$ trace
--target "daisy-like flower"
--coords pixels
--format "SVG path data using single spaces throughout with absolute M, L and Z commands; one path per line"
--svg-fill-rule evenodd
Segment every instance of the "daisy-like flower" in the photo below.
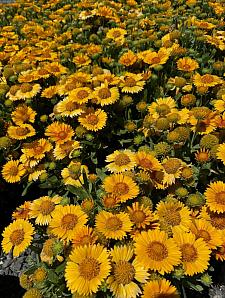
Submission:
M 47 98 L 49 99 L 54 97 L 57 93 L 57 86 L 51 86 L 46 88 L 42 91 L 41 96 L 42 97 Z
M 125 66 L 130 66 L 134 64 L 137 60 L 137 57 L 134 52 L 133 52 L 129 50 L 129 51 L 125 53 L 120 57 L 119 62 L 121 64 Z
M 121 82 L 119 86 L 121 87 L 122 92 L 127 93 L 137 93 L 143 90 L 144 88 L 145 82 L 143 79 L 143 78 L 142 74 L 136 74 L 128 72 L 126 72 L 125 75 L 120 77 Z
M 127 33 L 128 32 L 124 29 L 120 28 L 112 28 L 110 29 L 109 29 L 106 35 L 106 39 L 107 38 L 114 40 L 115 42 L 119 42 L 123 43 L 124 41 L 124 37 Z
M 154 157 L 151 153 L 148 153 L 144 151 L 138 151 L 136 154 L 136 160 L 137 166 L 144 170 L 149 171 L 158 171 L 162 170 L 162 166 L 158 160 L 158 159 Z
M 191 232 L 187 233 L 181 232 L 181 231 L 177 229 L 174 233 L 173 237 L 179 247 L 181 251 L 181 255 L 182 265 L 183 263 L 184 274 L 188 275 L 193 276 L 194 274 L 201 273 L 207 269 L 209 264 L 210 255 L 211 251 L 208 246 L 206 242 L 201 238 L 196 239 L 195 235 Z
M 221 144 L 220 144 L 217 149 L 217 154 L 216 152 L 217 159 L 221 160 L 225 166 L 225 143 Z
M 26 169 L 25 169 L 24 165 L 20 164 L 19 160 L 10 160 L 3 166 L 2 171 L 2 177 L 9 183 L 15 183 L 20 181 L 22 176 L 26 173 Z
M 148 274 L 147 270 L 134 259 L 132 262 L 131 260 L 133 257 L 134 253 L 132 248 L 127 246 L 115 246 L 110 252 L 112 259 L 112 271 L 110 275 L 107 280 L 109 286 L 109 290 L 113 293 L 114 297 L 118 298 L 125 297 L 130 297 L 134 298 L 142 292 L 137 282 L 145 283 L 148 278 Z
M 106 167 L 109 171 L 117 173 L 126 171 L 131 170 L 135 167 L 136 163 L 135 158 L 135 153 L 127 149 L 123 150 L 117 150 L 115 151 L 111 154 L 106 157 L 106 162 L 107 162 L 110 164 L 106 165 Z
M 183 57 L 185 58 L 180 58 L 177 62 L 177 69 L 183 71 L 187 72 L 191 72 L 197 69 L 198 67 L 199 69 L 199 64 L 195 60 L 188 57 Z
M 199 73 L 195 73 L 197 74 L 193 75 L 193 82 L 195 86 L 200 87 L 212 87 L 223 83 L 223 80 L 218 77 L 219 76 L 209 74 L 205 74 L 201 76 Z
M 196 237 L 196 239 L 201 238 L 207 243 L 210 249 L 216 249 L 217 247 L 222 245 L 222 240 L 221 233 L 207 221 L 203 219 L 194 219 L 192 223 L 189 226 L 190 230 Z
M 211 225 L 217 229 L 222 231 L 225 230 L 225 213 L 220 213 L 214 212 L 209 209 L 209 207 L 203 206 L 201 210 L 200 217 L 201 218 L 206 220 L 210 222 Z
M 92 98 L 92 90 L 88 87 L 81 87 L 74 89 L 69 93 L 68 98 L 68 99 L 73 101 L 80 105 L 88 102 L 88 100 Z
M 154 222 L 156 223 L 156 218 L 157 218 L 152 212 L 149 207 L 145 207 L 144 205 L 140 205 L 139 202 L 136 202 L 132 204 L 132 207 L 128 206 L 127 208 L 129 216 L 131 220 L 137 228 L 144 228 Z
M 62 197 L 56 196 L 52 198 L 48 196 L 44 196 L 33 201 L 30 206 L 30 216 L 31 218 L 35 218 L 35 223 L 39 225 L 48 225 L 52 218 L 52 213 L 55 209 L 55 206 L 59 204 L 62 199 Z
M 88 244 L 92 245 L 95 244 L 98 238 L 98 237 L 93 228 L 86 226 L 81 226 L 75 231 L 74 232 L 72 242 L 72 244 L 74 248 L 79 246 L 90 245 Z
M 220 234 L 222 241 L 222 243 L 220 243 L 220 248 L 219 246 L 216 252 L 216 260 L 225 261 L 225 231 L 222 231 Z
M 43 165 L 41 165 L 40 168 L 38 167 L 35 169 L 30 169 L 29 171 L 28 182 L 35 181 L 37 181 L 39 177 L 43 174 L 47 174 L 47 172 L 44 168 L 43 170 Z
M 16 125 L 20 125 L 25 123 L 28 122 L 34 123 L 35 119 L 36 113 L 34 110 L 29 107 L 25 105 L 20 105 L 12 112 L 11 117 L 13 121 Z
M 69 140 L 74 136 L 74 132 L 71 126 L 67 124 L 58 122 L 54 122 L 48 126 L 47 127 L 45 133 L 45 135 L 49 137 L 51 141 L 53 141 L 57 143 L 58 144 L 62 144 Z
M 159 298 L 163 297 L 170 298 L 179 298 L 180 296 L 176 288 L 177 287 L 172 286 L 170 282 L 168 280 L 164 279 L 159 279 L 157 280 L 152 280 L 147 283 L 144 287 L 143 290 L 143 295 L 140 297 L 145 298 Z
M 80 187 L 83 185 L 84 181 L 83 175 L 85 174 L 88 175 L 88 167 L 84 165 L 81 165 L 80 162 L 75 162 L 71 161 L 69 165 L 61 171 L 61 174 L 63 178 L 63 181 L 65 185 L 72 185 L 76 187 Z
M 45 153 L 51 151 L 52 147 L 51 143 L 47 140 L 43 138 L 38 140 L 37 140 L 26 145 L 20 150 L 23 152 L 29 159 L 29 157 L 40 160 L 41 159 L 45 157 Z
M 18 140 L 22 140 L 35 135 L 36 133 L 34 128 L 29 124 L 22 124 L 19 126 L 9 126 L 7 131 L 10 138 Z
M 206 203 L 210 210 L 214 212 L 220 213 L 224 213 L 225 211 L 225 183 L 221 181 L 218 181 L 210 183 L 206 190 L 204 194 L 206 198 Z
M 61 63 L 55 62 L 51 62 L 53 63 L 46 63 L 44 66 L 44 67 L 48 72 L 57 77 L 68 72 L 68 69 L 60 64 Z
M 156 66 L 165 64 L 169 58 L 170 54 L 170 50 L 163 47 L 161 48 L 160 48 L 158 52 L 151 52 L 151 51 L 146 54 L 143 60 L 146 63 L 150 65 L 150 67 L 154 67 Z
M 181 159 L 175 158 L 167 158 L 162 161 L 162 165 L 164 170 L 164 173 L 163 184 L 170 185 L 174 183 L 175 183 L 175 179 L 180 177 L 181 173 L 181 170 L 184 165 L 184 164 Z
M 16 97 L 18 100 L 21 99 L 28 99 L 32 98 L 41 90 L 41 86 L 38 84 L 33 84 L 33 85 L 28 83 L 24 83 L 19 86 L 19 90 L 16 93 Z
M 158 98 L 155 102 L 151 103 L 148 109 L 150 115 L 152 115 L 154 119 L 158 119 L 160 117 L 165 117 L 169 114 L 175 112 L 176 112 L 176 104 L 175 100 L 171 97 L 166 97 L 164 98 Z
M 62 239 L 69 240 L 73 239 L 73 235 L 75 231 L 78 227 L 83 226 L 87 223 L 87 216 L 82 210 L 80 206 L 70 205 L 63 206 L 61 205 L 57 205 L 54 210 L 51 214 L 52 218 L 49 224 L 50 230 L 51 228 L 51 233 L 57 237 Z
M 109 87 L 107 82 L 103 83 L 102 82 L 101 86 L 95 88 L 93 93 L 93 97 L 97 102 L 99 104 L 102 106 L 109 105 L 115 103 L 119 98 L 119 89 L 116 87 Z
M 106 192 L 112 194 L 110 195 L 115 195 L 120 202 L 126 202 L 127 200 L 135 198 L 139 193 L 139 187 L 131 177 L 123 175 L 124 174 L 114 174 L 105 178 L 103 183 L 103 187 Z
M 85 106 L 76 102 L 75 99 L 71 99 L 68 97 L 63 100 L 57 103 L 57 105 L 55 106 L 57 113 L 58 114 L 63 117 L 70 117 L 72 118 L 76 116 L 80 115 L 84 112 L 84 108 Z
M 222 99 L 220 99 L 213 101 L 213 106 L 214 104 L 215 109 L 221 113 L 225 111 L 225 94 L 223 94 L 222 97 Z
M 76 293 L 86 296 L 97 292 L 99 287 L 106 277 L 109 275 L 111 267 L 107 250 L 103 246 L 99 245 L 94 245 L 82 246 L 75 248 L 69 256 L 69 260 L 66 265 L 65 272 L 65 277 L 68 287 L 72 293 Z
M 129 218 L 128 214 L 124 213 L 125 212 L 116 213 L 116 214 L 109 212 L 103 210 L 99 212 L 96 217 L 96 223 L 95 223 L 97 231 L 104 235 L 107 239 L 123 239 L 126 235 L 126 234 L 132 230 L 132 224 Z
M 52 265 L 52 264 L 54 260 L 57 256 L 57 252 L 58 253 L 55 248 L 57 247 L 59 251 L 62 251 L 63 249 L 63 241 L 58 239 L 54 237 L 52 237 L 48 239 L 43 243 L 43 247 L 42 250 L 40 254 L 40 257 L 41 261 L 46 263 L 50 265 Z
M 17 219 L 7 227 L 5 229 L 2 235 L 3 237 L 2 244 L 2 248 L 5 253 L 9 253 L 12 248 L 13 250 L 13 257 L 16 257 L 20 255 L 31 243 L 33 238 L 34 230 L 33 226 L 27 221 L 22 219 Z
M 72 153 L 76 150 L 81 148 L 80 142 L 78 141 L 71 140 L 61 144 L 56 144 L 56 145 L 53 151 L 53 154 L 56 160 L 60 160 L 66 158 L 64 157 L 68 157 L 70 158 Z
M 91 60 L 89 56 L 85 54 L 81 54 L 83 53 L 77 55 L 73 58 L 73 62 L 77 65 L 75 66 L 80 67 L 88 65 L 91 63 Z
M 135 237 L 135 252 L 137 261 L 145 267 L 151 270 L 157 271 L 161 274 L 168 273 L 172 271 L 174 267 L 178 265 L 180 262 L 181 257 L 181 253 L 177 246 L 175 242 L 172 238 L 168 238 L 167 234 L 163 231 L 155 230 L 147 230 L 149 231 L 144 231 Z
M 95 131 L 101 130 L 106 124 L 107 116 L 106 112 L 100 109 L 95 110 L 91 108 L 89 108 L 83 114 L 79 116 L 78 120 L 81 125 L 88 130 Z
M 13 220 L 18 219 L 22 219 L 27 220 L 31 217 L 29 215 L 31 202 L 29 201 L 25 201 L 24 204 L 23 204 L 16 208 L 16 209 L 12 214 L 12 218 Z

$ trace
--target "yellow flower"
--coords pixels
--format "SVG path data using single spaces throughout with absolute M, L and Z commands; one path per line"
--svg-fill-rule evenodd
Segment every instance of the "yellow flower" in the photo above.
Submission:
M 75 63 L 77 67 L 80 67 L 88 65 L 91 63 L 91 60 L 88 55 L 84 54 L 80 54 L 76 55 L 73 59 L 74 64 Z
M 162 165 L 160 163 L 157 158 L 156 158 L 150 153 L 148 153 L 144 151 L 138 151 L 136 154 L 136 160 L 137 166 L 143 169 L 143 170 L 152 171 L 158 171 L 162 169 Z
M 20 105 L 12 112 L 11 117 L 13 121 L 16 125 L 20 125 L 26 123 L 24 122 L 29 122 L 34 123 L 36 114 L 36 112 L 29 107 L 25 105 Z
M 139 202 L 136 202 L 132 204 L 132 207 L 128 206 L 127 208 L 129 216 L 131 220 L 137 228 L 146 228 L 147 225 L 148 227 L 151 223 L 156 222 L 157 217 L 153 214 L 149 207 L 145 207 L 144 205 L 139 205 Z
M 128 32 L 124 29 L 120 28 L 113 28 L 109 29 L 106 35 L 106 38 L 112 39 L 116 42 L 120 42 L 123 43 L 124 41 L 124 37 L 127 33 Z
M 110 252 L 112 259 L 112 271 L 110 275 L 107 280 L 109 286 L 109 290 L 113 293 L 114 297 L 118 298 L 125 297 L 130 297 L 134 298 L 142 292 L 137 282 L 145 283 L 149 275 L 146 269 L 135 260 L 131 261 L 133 257 L 134 253 L 132 248 L 128 246 L 115 246 Z
M 196 70 L 198 67 L 199 69 L 199 65 L 195 60 L 188 57 L 183 57 L 185 58 L 180 58 L 177 62 L 177 69 L 182 71 L 189 72 Z
M 117 200 L 121 201 L 119 202 L 124 202 L 130 199 L 132 199 L 136 197 L 139 193 L 139 188 L 138 186 L 131 177 L 123 175 L 124 174 L 114 174 L 105 178 L 103 183 L 103 187 L 106 192 L 116 196 Z
M 58 114 L 63 117 L 70 117 L 72 118 L 76 116 L 81 115 L 84 111 L 84 105 L 78 103 L 73 99 L 68 97 L 63 100 L 57 103 L 57 104 L 55 107 L 57 114 Z
M 157 280 L 152 280 L 147 283 L 144 287 L 143 290 L 143 295 L 140 297 L 145 298 L 159 298 L 163 297 L 170 298 L 179 298 L 180 296 L 176 288 L 173 286 L 171 284 L 168 280 L 164 279 L 161 279 Z
M 31 202 L 29 201 L 25 201 L 24 204 L 23 204 L 16 208 L 16 209 L 12 214 L 12 218 L 13 220 L 18 219 L 22 219 L 26 220 L 30 218 L 30 216 L 29 215 Z
M 125 53 L 120 57 L 119 62 L 121 64 L 126 66 L 130 66 L 134 64 L 137 60 L 137 57 L 134 52 L 133 52 L 129 50 L 129 51 Z
M 80 227 L 76 229 L 78 230 L 74 231 L 72 242 L 73 248 L 80 246 L 90 245 L 95 244 L 98 238 L 97 234 L 94 232 L 93 228 L 86 226 L 82 226 Z
M 162 161 L 162 165 L 164 169 L 164 173 L 163 184 L 168 185 L 175 183 L 175 179 L 180 177 L 181 173 L 181 170 L 184 165 L 184 164 L 181 159 L 175 158 L 167 158 Z
M 158 119 L 160 117 L 164 117 L 169 114 L 175 112 L 176 112 L 176 103 L 174 99 L 170 97 L 166 97 L 164 98 L 158 98 L 155 102 L 151 103 L 148 109 L 150 115 L 152 115 L 154 119 Z
M 72 101 L 71 100 L 75 103 L 80 104 L 80 105 L 88 102 L 88 100 L 92 98 L 92 90 L 88 87 L 80 87 L 75 89 L 74 89 L 70 92 L 68 96 L 68 100 Z
M 211 211 L 219 213 L 224 213 L 225 211 L 225 183 L 221 181 L 217 181 L 215 182 L 211 182 L 206 190 L 204 194 L 206 198 L 206 203 Z
M 83 165 L 82 166 L 79 162 L 75 162 L 71 161 L 69 165 L 61 171 L 61 176 L 62 174 L 64 184 L 67 185 L 72 185 L 76 187 L 81 187 L 84 182 L 83 176 L 84 174 L 88 175 L 88 170 L 87 166 Z
M 182 255 L 181 257 L 184 270 L 184 273 L 191 276 L 198 273 L 201 273 L 207 269 L 209 264 L 210 254 L 211 251 L 208 246 L 206 242 L 201 238 L 196 239 L 195 235 L 191 232 L 187 233 L 182 232 L 178 229 L 174 234 L 174 239 L 179 247 L 181 251 Z
M 120 77 L 121 82 L 119 86 L 122 88 L 122 92 L 129 93 L 137 93 L 143 90 L 144 88 L 145 82 L 143 79 L 143 78 L 142 74 L 138 74 L 127 72 L 126 71 L 125 75 Z
M 47 71 L 53 75 L 57 77 L 68 72 L 68 69 L 60 64 L 61 63 L 55 62 L 51 62 L 53 63 L 46 63 L 44 66 Z
M 225 143 L 221 144 L 220 144 L 217 149 L 217 154 L 216 152 L 217 159 L 221 160 L 225 166 Z
M 86 296 L 93 293 L 97 292 L 99 287 L 104 280 L 109 274 L 110 270 L 110 264 L 107 251 L 104 247 L 98 244 L 99 245 L 94 245 L 82 246 L 75 248 L 69 256 L 69 260 L 66 265 L 65 272 L 65 277 L 68 287 L 72 293 L 77 293 Z
M 33 201 L 30 206 L 30 212 L 29 214 L 31 218 L 35 218 L 35 223 L 39 225 L 48 225 L 52 218 L 52 213 L 55 209 L 55 206 L 61 202 L 62 197 L 56 196 L 52 198 L 48 196 L 44 196 Z
M 69 140 L 74 136 L 74 132 L 71 126 L 67 124 L 58 122 L 54 122 L 48 126 L 47 127 L 45 133 L 45 135 L 49 137 L 50 139 L 58 144 L 62 144 Z
M 103 83 L 102 82 L 101 86 L 95 88 L 93 93 L 93 97 L 97 102 L 99 104 L 102 106 L 109 105 L 114 103 L 118 100 L 120 95 L 117 87 L 111 87 L 110 89 L 107 82 Z
M 219 230 L 225 230 L 225 213 L 219 213 L 210 211 L 209 207 L 203 206 L 201 210 L 200 217 L 201 218 L 206 220 L 210 222 L 212 226 Z
M 22 152 L 29 158 L 29 157 L 37 159 L 39 159 L 39 160 L 45 157 L 45 153 L 51 151 L 52 147 L 51 143 L 47 140 L 43 138 L 38 140 L 37 140 L 28 144 L 21 149 Z
M 36 133 L 34 128 L 29 124 L 22 124 L 19 126 L 9 126 L 7 131 L 10 138 L 18 140 L 22 140 L 35 135 Z
M 42 97 L 44 97 L 49 99 L 54 97 L 57 93 L 57 86 L 51 86 L 46 88 L 42 91 L 41 96 Z
M 126 234 L 132 230 L 132 224 L 127 213 L 122 212 L 114 214 L 103 210 L 96 216 L 96 229 L 101 233 L 108 239 L 123 239 L 126 235 Z
M 26 170 L 24 166 L 25 165 L 19 164 L 19 160 L 10 160 L 3 166 L 2 173 L 3 178 L 9 183 L 15 183 L 20 181 L 22 176 L 26 173 Z
M 28 99 L 32 98 L 41 90 L 41 86 L 38 84 L 33 84 L 33 85 L 28 83 L 24 83 L 19 86 L 19 90 L 17 91 L 15 97 L 16 95 L 16 100 L 23 99 Z
M 144 62 L 150 65 L 150 67 L 156 67 L 154 66 L 165 64 L 169 58 L 170 54 L 170 50 L 163 47 L 157 52 L 150 52 L 152 51 L 147 52 L 144 58 L 143 59 Z
M 172 238 L 168 238 L 166 233 L 164 231 L 154 230 L 147 230 L 149 231 L 144 231 L 135 237 L 135 252 L 137 261 L 145 267 L 151 270 L 157 271 L 161 274 L 168 273 L 172 271 L 174 267 L 178 265 L 180 262 L 181 257 L 181 253 L 177 246 L 175 242 Z
M 216 110 L 222 113 L 223 112 L 225 111 L 225 95 L 222 95 L 222 99 L 217 100 L 213 101 L 213 104 Z
M 73 239 L 73 235 L 77 228 L 86 224 L 87 222 L 87 216 L 82 210 L 80 206 L 70 205 L 63 206 L 59 205 L 57 205 L 52 213 L 52 218 L 49 224 L 50 229 L 52 234 L 62 239 L 69 240 Z
M 221 234 L 220 234 L 223 241 L 222 240 L 222 245 L 219 245 L 221 246 L 217 249 L 216 254 L 216 260 L 225 261 L 225 231 L 222 231 Z
M 223 83 L 223 80 L 218 77 L 219 76 L 208 74 L 202 75 L 202 77 L 199 73 L 195 73 L 197 74 L 193 75 L 193 82 L 195 86 L 200 87 L 212 87 Z
M 27 221 L 22 219 L 17 219 L 7 227 L 5 229 L 2 235 L 3 236 L 2 245 L 3 250 L 5 253 L 9 253 L 12 248 L 13 250 L 13 257 L 17 257 L 18 256 L 30 245 L 33 238 L 34 230 L 33 226 Z
M 216 249 L 217 247 L 222 245 L 222 240 L 221 233 L 207 221 L 203 219 L 196 219 L 188 226 L 190 227 L 190 231 L 196 236 L 196 239 L 201 238 L 207 243 L 210 249 Z
M 71 154 L 76 150 L 81 148 L 80 142 L 71 140 L 72 141 L 66 141 L 65 143 L 61 144 L 56 144 L 56 145 L 53 151 L 53 154 L 56 160 L 60 160 L 66 158 L 64 157 L 68 157 L 71 158 Z
M 106 112 L 100 109 L 94 110 L 90 108 L 91 109 L 87 109 L 81 116 L 79 116 L 78 120 L 81 125 L 88 130 L 95 131 L 101 130 L 106 124 L 107 116 Z
M 126 171 L 131 170 L 135 167 L 136 164 L 135 159 L 135 153 L 129 150 L 125 149 L 126 150 L 116 150 L 111 154 L 106 157 L 106 162 L 108 162 L 111 164 L 106 165 L 106 167 L 109 171 L 117 173 Z

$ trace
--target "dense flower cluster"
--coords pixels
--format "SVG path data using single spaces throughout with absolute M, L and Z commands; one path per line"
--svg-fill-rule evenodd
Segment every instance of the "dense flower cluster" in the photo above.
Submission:
M 24 297 L 77 297 L 155 298 L 164 297 L 173 298 L 186 296 L 185 291 L 200 291 L 205 298 L 204 290 L 212 284 L 211 272 L 214 264 L 225 260 L 225 82 L 224 78 L 225 64 L 223 56 L 225 48 L 225 7 L 223 1 L 188 0 L 170 1 L 157 1 L 153 0 L 95 1 L 42 0 L 38 1 L 22 1 L 0 7 L 1 18 L 0 45 L 0 145 L 2 165 L 1 172 L 4 181 L 10 183 L 21 183 L 24 188 L 23 195 L 26 201 L 12 213 L 12 222 L 3 232 L 2 250 L 6 253 L 12 252 L 15 258 L 29 247 L 37 253 L 37 259 L 30 261 L 30 268 L 20 275 L 20 285 L 27 290 Z M 35 200 L 29 200 L 30 186 L 38 192 Z

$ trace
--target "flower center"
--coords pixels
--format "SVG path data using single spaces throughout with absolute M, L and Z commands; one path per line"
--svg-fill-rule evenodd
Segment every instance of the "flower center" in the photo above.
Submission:
M 120 196 L 123 195 L 127 194 L 129 191 L 129 187 L 126 183 L 122 182 L 118 182 L 113 188 L 113 193 L 114 193 Z
M 64 131 L 62 131 L 58 133 L 58 138 L 62 140 L 66 138 L 67 137 L 67 133 Z
M 76 93 L 78 99 L 83 99 L 87 97 L 88 97 L 89 93 L 85 90 L 81 90 Z
M 190 70 L 191 66 L 190 64 L 183 64 L 183 69 L 188 70 Z
M 21 92 L 24 93 L 29 92 L 33 89 L 32 85 L 31 85 L 27 83 L 23 84 L 20 86 L 20 88 Z
M 222 192 L 217 193 L 215 197 L 215 199 L 218 204 L 225 205 L 225 191 L 220 191 Z
M 37 154 L 41 154 L 43 151 L 43 147 L 39 145 L 35 147 L 34 148 L 34 152 Z
M 90 257 L 86 257 L 79 265 L 79 270 L 80 276 L 89 281 L 98 276 L 100 272 L 100 263 L 94 258 Z
M 156 107 L 156 112 L 157 112 L 162 116 L 164 116 L 168 114 L 168 112 L 169 114 L 171 110 L 170 107 L 166 104 L 161 104 Z
M 114 161 L 116 165 L 120 166 L 127 165 L 130 161 L 130 160 L 129 156 L 123 153 L 120 153 L 120 154 L 116 156 Z
M 150 243 L 147 248 L 147 253 L 149 258 L 156 261 L 161 261 L 165 259 L 168 255 L 168 251 L 166 247 L 163 243 L 156 241 L 154 241 Z
M 63 216 L 61 220 L 61 224 L 62 228 L 68 230 L 72 230 L 76 225 L 78 221 L 78 219 L 76 215 L 72 214 L 67 214 Z
M 224 230 L 225 228 L 225 213 L 220 214 L 212 213 L 210 215 L 211 220 L 211 224 L 216 228 L 220 230 Z
M 119 261 L 116 265 L 115 263 L 114 272 L 115 279 L 118 284 L 122 284 L 125 285 L 130 283 L 134 278 L 135 274 L 135 270 L 133 265 L 126 261 Z
M 112 195 L 108 195 L 104 197 L 103 200 L 104 207 L 108 208 L 112 208 L 115 207 L 116 203 L 117 205 L 117 200 L 116 196 Z
M 121 36 L 121 32 L 119 30 L 115 30 L 112 32 L 112 36 L 115 38 L 117 38 Z
M 144 168 L 149 169 L 151 169 L 153 167 L 153 163 L 148 159 L 147 158 L 143 158 L 139 160 L 139 165 Z
M 171 158 L 167 160 L 163 165 L 163 166 L 167 173 L 171 174 L 175 174 L 179 169 L 181 165 L 180 160 L 175 158 Z
M 18 85 L 16 85 L 11 87 L 10 88 L 10 94 L 14 96 L 19 89 L 20 89 Z
M 120 219 L 116 216 L 112 216 L 106 220 L 106 228 L 109 230 L 114 231 L 118 231 L 116 230 L 121 229 L 122 225 L 122 223 Z
M 86 120 L 88 124 L 92 125 L 96 125 L 97 124 L 99 120 L 97 116 L 95 114 L 91 114 L 87 116 Z
M 60 72 L 60 68 L 57 66 L 51 66 L 51 72 Z
M 107 88 L 101 88 L 98 92 L 98 96 L 102 99 L 106 99 L 111 97 L 111 93 L 109 89 Z
M 156 64 L 160 63 L 161 59 L 158 57 L 154 57 L 151 62 L 153 63 L 151 64 Z
M 10 175 L 15 176 L 17 175 L 19 171 L 17 166 L 13 165 L 8 169 L 10 170 L 8 170 Z
M 10 236 L 10 240 L 14 247 L 15 246 L 19 245 L 23 242 L 25 234 L 25 233 L 23 229 L 16 229 L 18 230 L 14 230 Z
M 17 127 L 16 133 L 18 136 L 22 136 L 26 135 L 29 131 L 28 128 Z
M 181 220 L 181 216 L 178 210 L 167 210 L 167 212 L 164 217 L 165 222 L 166 220 L 167 225 L 176 226 L 180 224 Z
M 211 237 L 208 231 L 204 230 L 198 230 L 197 238 L 198 236 L 198 238 L 202 238 L 207 242 L 209 242 L 211 239 Z
M 77 108 L 77 104 L 75 102 L 69 101 L 67 102 L 65 108 L 66 106 L 66 110 L 71 112 L 75 110 Z
M 39 210 L 42 215 L 47 215 L 51 213 L 55 208 L 55 204 L 49 200 L 46 200 L 42 202 L 39 207 Z
M 67 83 L 65 87 L 66 92 L 67 91 L 71 91 L 75 88 L 74 84 L 70 83 Z
M 136 224 L 143 223 L 146 218 L 146 217 L 145 213 L 141 210 L 136 210 L 138 211 L 134 211 L 130 216 L 132 221 L 136 223 Z
M 133 87 L 136 86 L 136 82 L 135 79 L 131 78 L 132 77 L 127 77 L 125 80 L 125 85 L 129 87 Z
M 197 252 L 196 248 L 192 245 L 188 243 L 184 244 L 181 248 L 182 256 L 182 261 L 187 262 L 194 262 L 197 258 L 198 255 Z
M 208 74 L 204 75 L 201 77 L 201 80 L 202 82 L 207 84 L 208 83 L 212 83 L 214 80 L 212 76 Z
M 48 75 L 49 73 L 47 70 L 43 69 L 39 69 L 38 72 L 39 75 Z

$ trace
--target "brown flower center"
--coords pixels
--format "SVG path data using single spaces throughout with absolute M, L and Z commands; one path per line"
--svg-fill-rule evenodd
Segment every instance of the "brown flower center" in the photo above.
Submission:
M 21 85 L 20 88 L 21 92 L 24 93 L 29 92 L 33 89 L 32 85 L 28 84 L 29 83 L 25 83 Z
M 156 261 L 161 261 L 165 259 L 168 255 L 168 251 L 166 246 L 162 243 L 157 241 L 154 241 L 150 243 L 147 248 L 147 253 L 149 258 Z
M 207 74 L 205 76 L 204 74 L 201 78 L 201 81 L 206 84 L 208 83 L 212 83 L 214 80 L 214 79 L 211 75 Z
M 154 59 L 153 57 L 151 61 L 152 63 L 153 64 L 157 64 L 161 62 L 161 59 L 158 57 L 154 57 Z
M 77 104 L 75 102 L 69 101 L 68 101 L 65 106 L 66 110 L 70 112 L 74 111 L 77 107 Z
M 106 99 L 111 97 L 111 94 L 110 89 L 106 88 L 101 88 L 98 92 L 98 96 L 102 99 Z
M 191 65 L 189 64 L 183 64 L 182 68 L 185 70 L 190 70 L 191 69 Z
M 83 99 L 87 97 L 88 97 L 89 93 L 85 90 L 79 90 L 76 94 L 78 99 Z
M 125 85 L 128 87 L 132 87 L 136 86 L 136 80 L 130 77 L 126 77 L 128 78 L 125 78 Z
M 144 212 L 144 211 L 141 210 L 137 210 L 133 212 L 130 216 L 131 219 L 134 223 L 139 224 L 144 222 L 146 218 L 146 216 Z
M 43 153 L 44 149 L 43 151 L 44 148 L 42 146 L 38 145 L 37 146 L 33 148 L 35 153 L 38 154 L 39 154 Z
M 119 30 L 115 30 L 112 32 L 112 36 L 115 38 L 117 38 L 121 36 L 121 32 Z
M 26 128 L 21 127 L 17 127 L 16 133 L 18 136 L 22 136 L 26 135 L 29 131 L 28 128 L 24 127 Z
M 49 200 L 46 200 L 42 201 L 39 207 L 39 210 L 42 215 L 47 215 L 51 213 L 55 208 L 55 204 Z
M 210 213 L 211 223 L 214 227 L 220 230 L 225 230 L 225 213 L 219 213 L 221 214 L 214 213 Z
M 10 236 L 10 241 L 13 245 L 14 246 L 20 245 L 23 241 L 24 239 L 25 233 L 23 229 L 16 229 L 18 230 L 14 230 Z
M 16 93 L 20 88 L 18 85 L 13 85 L 15 86 L 11 86 L 10 89 L 10 94 L 14 96 Z
M 52 73 L 57 72 L 55 73 L 60 72 L 60 68 L 57 66 L 51 66 L 51 72 L 54 72 Z
M 211 237 L 208 231 L 204 230 L 200 229 L 202 230 L 198 230 L 197 236 L 198 238 L 202 238 L 207 242 L 209 242 L 211 239 Z
M 87 123 L 91 125 L 96 125 L 99 121 L 98 116 L 95 115 L 95 114 L 91 114 L 87 116 L 86 119 Z
M 100 264 L 95 258 L 91 257 L 86 257 L 79 265 L 79 270 L 80 276 L 89 281 L 98 276 L 100 272 Z
M 164 214 L 164 221 L 165 221 L 167 225 L 176 226 L 180 224 L 181 220 L 181 216 L 179 211 L 175 209 L 171 209 L 173 210 L 167 210 L 167 212 L 168 213 Z
M 45 69 L 39 69 L 38 72 L 39 75 L 47 75 L 50 73 Z
M 197 258 L 198 255 L 197 252 L 196 248 L 191 244 L 187 243 L 183 245 L 182 245 L 181 249 L 182 255 L 182 261 L 187 262 L 194 262 Z
M 148 169 L 152 169 L 153 165 L 152 161 L 146 158 L 143 158 L 139 160 L 139 165 L 143 168 Z
M 130 160 L 129 156 L 123 153 L 121 153 L 116 156 L 114 161 L 116 165 L 121 166 L 129 164 Z
M 129 191 L 129 187 L 126 183 L 122 182 L 118 182 L 118 184 L 117 182 L 113 188 L 113 193 L 115 193 L 115 194 L 120 196 L 123 195 L 127 194 Z
M 58 138 L 62 140 L 66 138 L 67 137 L 67 133 L 64 131 L 62 131 L 57 134 Z
M 114 275 L 115 279 L 118 284 L 122 284 L 124 285 L 128 284 L 133 280 L 135 275 L 135 271 L 134 266 L 130 263 L 126 261 L 119 261 L 119 262 L 115 264 L 114 271 Z
M 121 220 L 116 216 L 112 216 L 106 220 L 106 228 L 111 231 L 116 231 L 120 229 L 121 229 L 122 225 L 123 225 Z
M 71 230 L 75 227 L 78 222 L 78 219 L 76 215 L 74 214 L 67 214 L 63 216 L 61 220 L 61 226 L 62 228 L 67 230 Z
M 161 104 L 156 107 L 156 112 L 157 112 L 162 116 L 164 116 L 171 112 L 171 111 L 170 107 L 166 104 Z
M 225 205 L 225 191 L 220 191 L 222 192 L 218 192 L 215 196 L 215 199 L 218 204 Z
M 167 173 L 172 174 L 178 173 L 177 172 L 179 169 L 181 165 L 180 160 L 176 158 L 171 158 L 167 160 L 163 165 L 163 166 Z
M 18 174 L 19 170 L 17 166 L 16 165 L 12 165 L 9 169 L 8 171 L 10 175 L 15 176 Z

